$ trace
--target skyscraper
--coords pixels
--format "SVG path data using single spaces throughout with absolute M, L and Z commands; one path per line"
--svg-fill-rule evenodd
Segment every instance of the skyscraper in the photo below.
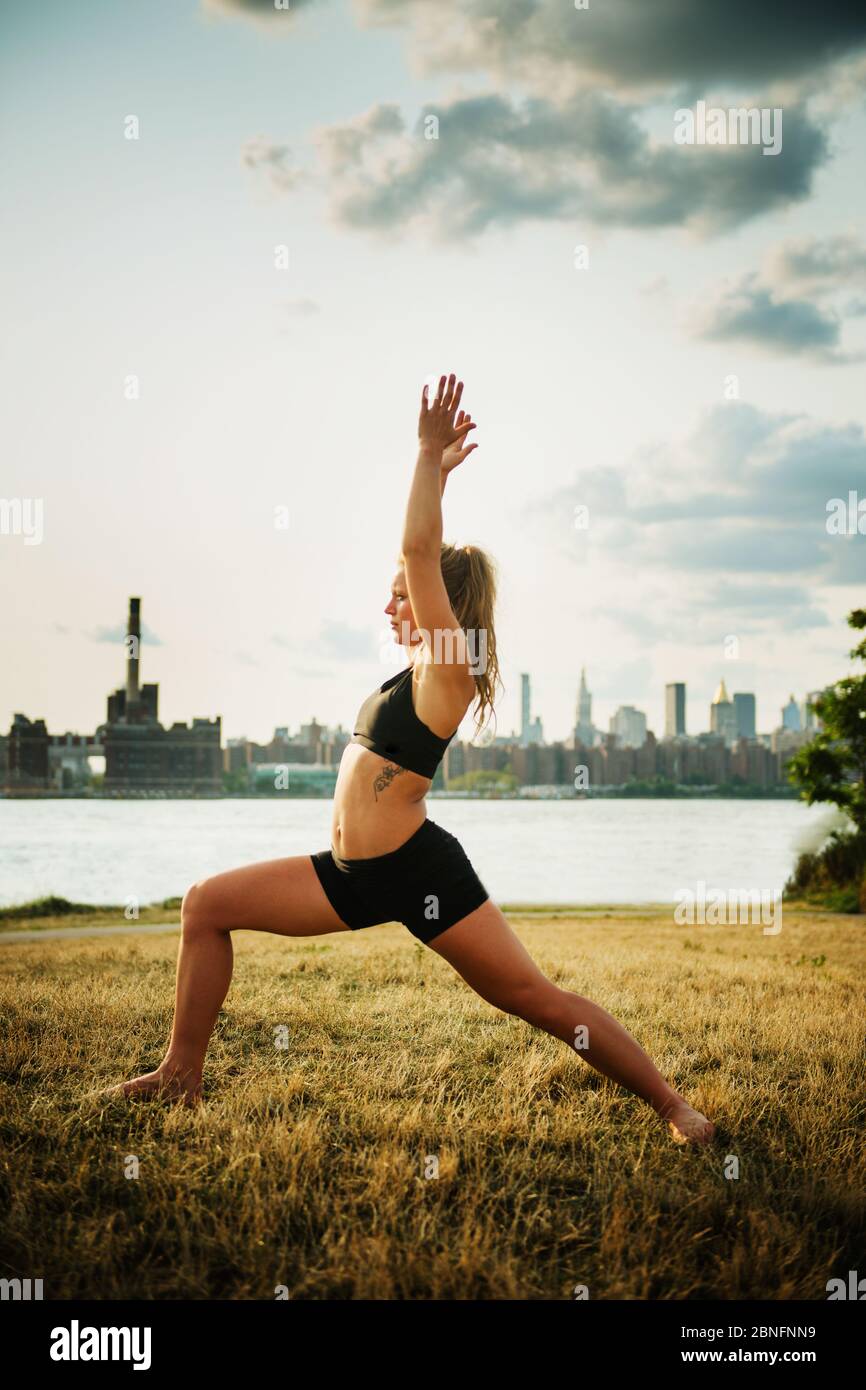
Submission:
M 686 735 L 686 683 L 666 683 L 665 690 L 665 738 L 671 738 Z
M 733 700 L 736 732 L 738 737 L 756 738 L 756 699 L 753 693 L 734 693 Z
M 812 707 L 813 703 L 825 692 L 821 690 L 815 690 L 807 693 L 801 709 L 802 728 L 807 731 L 821 731 L 821 720 Z
M 533 743 L 543 744 L 543 732 L 540 718 L 531 719 L 531 690 L 530 677 L 528 673 L 521 673 L 521 718 L 520 747 L 526 747 Z
M 722 680 L 710 708 L 710 731 L 723 736 L 726 744 L 730 745 L 734 743 L 736 736 L 736 726 L 733 702 L 729 699 L 724 680 Z
M 585 668 L 582 667 L 577 706 L 577 718 L 575 728 L 575 739 L 588 747 L 593 746 L 595 732 L 591 717 L 592 697 L 586 684 Z
M 792 692 L 790 696 L 788 704 L 782 709 L 781 713 L 782 727 L 795 732 L 801 731 L 802 725 L 800 710 Z
M 615 734 L 622 747 L 642 748 L 646 740 L 647 726 L 646 715 L 632 706 L 620 706 L 610 720 L 610 732 Z

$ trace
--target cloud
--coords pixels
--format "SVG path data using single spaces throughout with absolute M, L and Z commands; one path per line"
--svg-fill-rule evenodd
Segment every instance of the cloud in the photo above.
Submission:
M 405 124 L 398 107 L 393 104 L 379 103 L 363 113 L 339 125 L 322 128 L 316 137 L 322 159 L 328 172 L 334 175 L 339 175 L 361 164 L 365 150 L 376 138 L 403 135 Z
M 321 644 L 324 653 L 341 660 L 354 660 L 358 659 L 369 660 L 376 650 L 375 643 L 368 629 L 360 629 L 352 628 L 341 622 L 326 622 L 322 627 Z
M 763 83 L 775 79 L 791 80 L 857 56 L 866 46 L 866 17 L 862 7 L 845 0 L 828 0 L 817 6 L 810 0 L 768 0 L 757 6 L 750 0 L 664 0 L 602 0 L 580 10 L 569 0 L 435 0 L 355 0 L 354 13 L 361 28 L 390 27 L 406 30 L 413 62 L 422 72 L 487 72 L 504 82 L 517 77 L 534 83 L 539 93 L 560 79 L 573 86 L 594 83 L 621 90 L 640 90 L 696 83 Z M 287 0 L 288 10 L 274 10 L 274 0 L 204 0 L 204 11 L 245 17 L 276 30 L 295 11 L 311 9 L 315 0 Z
M 723 231 L 810 196 L 813 174 L 828 158 L 827 130 L 843 101 L 825 105 L 822 117 L 807 110 L 805 96 L 825 100 L 830 65 L 837 72 L 866 69 L 866 10 L 834 1 L 818 8 L 808 0 L 756 7 L 751 0 L 612 0 L 581 10 L 564 0 L 386 0 L 356 0 L 354 14 L 360 26 L 405 29 L 415 70 L 482 75 L 490 90 L 429 105 L 411 133 L 396 105 L 385 103 L 315 133 L 320 173 L 336 224 L 384 235 L 419 226 L 439 241 L 455 241 L 532 220 L 590 220 L 598 225 L 637 228 L 684 226 L 704 234 Z M 673 127 L 674 110 L 700 96 L 714 103 L 721 88 L 749 94 L 749 105 L 783 105 L 784 140 L 781 152 L 768 160 L 758 146 L 674 146 L 671 138 L 651 139 L 642 121 Z M 267 173 L 276 188 L 294 192 L 305 173 L 287 162 L 288 149 L 260 138 L 245 149 L 244 162 Z M 221 8 L 275 25 L 270 0 L 220 0 Z M 439 119 L 439 139 L 428 139 L 427 117 Z M 810 331 L 832 335 L 832 323 L 819 321 Z
M 291 192 L 308 181 L 309 176 L 304 170 L 289 163 L 291 152 L 288 146 L 271 143 L 264 136 L 260 135 L 246 141 L 241 152 L 242 163 L 248 168 L 264 171 L 272 185 L 281 192 Z
M 468 239 L 492 227 L 505 227 L 530 219 L 573 221 L 582 217 L 601 225 L 637 227 L 685 226 L 702 233 L 721 231 L 805 197 L 828 148 L 825 133 L 801 107 L 786 108 L 784 150 L 768 160 L 757 145 L 677 146 L 671 140 L 653 141 L 639 122 L 639 110 L 597 92 L 582 92 L 561 103 L 532 97 L 519 104 L 495 92 L 424 107 L 412 133 L 407 132 L 397 107 L 378 105 L 354 120 L 319 130 L 316 139 L 334 217 L 339 224 L 386 235 L 418 225 L 439 241 Z M 437 138 L 429 138 L 431 116 L 438 121 Z
M 842 364 L 864 360 L 866 354 L 842 351 L 839 342 L 844 317 L 864 312 L 861 298 L 841 299 L 860 286 L 866 288 L 866 245 L 850 234 L 828 238 L 798 238 L 771 249 L 760 271 L 747 272 L 715 289 L 690 315 L 690 328 L 694 336 L 710 341 L 743 341 L 770 352 L 809 356 L 819 362 Z
M 271 634 L 269 642 L 285 651 L 324 658 L 334 658 L 340 661 L 370 660 L 376 651 L 376 642 L 368 629 L 353 628 L 342 622 L 329 621 L 324 623 L 318 641 L 291 638 L 282 633 Z M 287 669 L 303 673 L 301 666 L 294 666 Z M 381 643 L 383 632 L 378 635 Z M 319 670 L 312 674 L 321 675 Z M 311 674 L 304 669 L 303 674 Z
M 408 27 L 413 56 L 423 71 L 486 71 L 506 80 L 521 78 L 534 83 L 539 93 L 560 79 L 572 84 L 603 83 L 607 89 L 641 90 L 699 83 L 753 84 L 778 79 L 791 80 L 860 53 L 866 46 L 866 13 L 861 6 L 838 0 L 817 7 L 812 0 L 794 0 L 756 5 L 748 0 L 664 0 L 604 0 L 580 11 L 567 0 L 436 0 L 358 0 L 361 23 Z
M 819 294 L 849 288 L 854 282 L 866 288 L 866 244 L 851 233 L 828 238 L 803 237 L 791 239 L 771 249 L 766 260 L 768 280 L 794 294 Z
M 745 341 L 767 349 L 792 354 L 805 353 L 824 361 L 846 361 L 837 351 L 841 324 L 838 316 L 806 301 L 778 300 L 771 290 L 762 286 L 756 274 L 742 276 L 733 286 L 723 290 L 694 323 L 695 335 L 709 341 Z
M 802 415 L 765 413 L 747 404 L 732 402 L 710 409 L 687 438 L 664 448 L 654 445 L 644 448 L 622 469 L 598 467 L 579 471 L 573 483 L 526 508 L 526 517 L 558 551 L 582 565 L 584 591 L 609 595 L 622 588 L 622 566 L 641 578 L 626 604 L 612 599 L 608 608 L 627 627 L 647 633 L 647 614 L 665 613 L 656 638 L 704 631 L 723 619 L 735 630 L 771 622 L 797 628 L 826 626 L 826 617 L 817 602 L 819 590 L 837 585 L 862 585 L 866 579 L 866 536 L 834 536 L 827 532 L 828 502 L 860 487 L 866 474 L 866 436 L 858 424 L 836 427 L 817 423 Z M 588 528 L 575 530 L 575 506 L 588 507 Z
M 310 9 L 319 4 L 321 0 L 202 0 L 202 7 L 205 14 L 210 16 L 231 17 L 241 17 L 251 21 L 265 28 L 272 34 L 278 31 L 278 25 L 291 26 L 295 14 L 300 11 Z

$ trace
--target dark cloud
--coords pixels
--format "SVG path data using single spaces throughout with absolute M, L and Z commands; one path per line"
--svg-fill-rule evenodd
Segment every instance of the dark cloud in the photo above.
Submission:
M 202 8 L 206 14 L 230 16 L 239 16 L 267 26 L 273 31 L 280 24 L 285 26 L 291 23 L 294 13 L 320 5 L 322 0 L 283 0 L 283 8 L 278 8 L 274 0 L 202 0 Z
M 842 351 L 839 340 L 844 317 L 862 313 L 861 300 L 841 298 L 859 285 L 866 286 L 866 247 L 852 236 L 841 236 L 827 239 L 803 238 L 774 248 L 761 271 L 747 273 L 716 290 L 712 297 L 692 315 L 692 331 L 700 338 L 713 341 L 743 341 L 770 351 L 788 354 L 806 354 L 819 361 L 840 364 L 863 360 L 865 355 Z
M 498 93 L 466 98 L 424 109 L 412 134 L 406 134 L 396 108 L 380 106 L 349 122 L 324 129 L 318 136 L 333 213 L 340 224 L 387 234 L 417 224 L 441 240 L 467 239 L 493 226 L 505 227 L 529 219 L 589 219 L 598 224 L 631 227 L 688 226 L 703 232 L 720 231 L 808 196 L 814 172 L 826 155 L 826 136 L 801 107 L 786 108 L 783 151 L 768 159 L 757 145 L 674 146 L 671 110 L 671 142 L 653 142 L 639 123 L 637 109 L 616 102 L 601 93 L 584 92 L 561 103 L 532 98 L 519 105 Z M 427 138 L 430 116 L 438 119 L 438 138 Z
M 770 289 L 763 288 L 755 275 L 746 275 L 732 288 L 720 294 L 704 321 L 697 326 L 697 336 L 712 341 L 746 341 L 770 349 L 794 354 L 807 353 L 825 360 L 844 360 L 836 352 L 840 331 L 840 320 L 835 314 L 823 310 L 808 301 L 777 300 Z
M 719 232 L 809 196 L 814 173 L 828 155 L 826 128 L 806 109 L 805 97 L 827 93 L 827 66 L 834 63 L 834 112 L 859 90 L 854 75 L 866 61 L 866 7 L 837 3 L 770 3 L 758 6 L 747 0 L 605 0 L 580 11 L 568 0 L 357 0 L 353 12 L 361 25 L 403 27 L 416 69 L 483 74 L 493 90 L 428 107 L 411 135 L 397 107 L 385 104 L 317 133 L 324 182 L 337 223 L 384 234 L 419 224 L 442 240 L 468 239 L 491 227 L 508 227 L 531 219 L 586 219 L 599 225 L 641 228 L 684 226 L 703 232 Z M 664 136 L 653 141 L 640 121 L 658 122 L 662 103 L 673 111 L 699 97 L 715 102 L 721 88 L 757 106 L 781 106 L 785 123 L 782 151 L 768 159 L 756 145 L 674 147 Z M 276 186 L 292 192 L 304 175 L 288 163 L 286 147 L 261 142 L 245 151 L 245 162 L 264 170 Z M 279 29 L 270 0 L 210 0 Z M 799 327 L 800 335 L 833 334 L 821 314 Z M 439 118 L 439 140 L 425 139 L 424 118 Z
M 763 0 L 650 0 L 592 0 L 587 9 L 579 10 L 568 0 L 388 0 L 357 0 L 353 11 L 362 27 L 400 27 L 408 32 L 414 61 L 427 71 L 485 71 L 505 77 L 536 77 L 543 92 L 545 80 L 564 76 L 571 83 L 604 82 L 608 87 L 641 88 L 700 83 L 748 84 L 794 78 L 863 51 L 866 46 L 866 9 L 850 0 Z M 290 0 L 288 10 L 275 10 L 273 0 L 204 0 L 204 10 L 239 15 L 276 27 L 295 11 L 309 9 L 315 0 Z
M 428 70 L 478 70 L 545 81 L 563 77 L 570 82 L 604 81 L 607 86 L 636 89 L 699 83 L 750 84 L 797 77 L 861 52 L 866 46 L 866 6 L 840 0 L 818 5 L 811 0 L 701 0 L 592 0 L 587 10 L 579 10 L 568 0 L 436 0 L 359 0 L 362 21 L 411 27 L 415 59 Z

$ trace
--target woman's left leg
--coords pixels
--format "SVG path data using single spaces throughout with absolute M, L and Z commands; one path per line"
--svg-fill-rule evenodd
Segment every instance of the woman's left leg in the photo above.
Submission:
M 646 1100 L 668 1122 L 676 1142 L 706 1142 L 713 1137 L 714 1126 L 667 1083 L 643 1049 L 608 1012 L 585 997 L 561 988 L 544 976 L 491 899 L 428 942 L 429 946 L 449 962 L 475 991 L 494 1006 L 562 1039 L 593 1067 Z

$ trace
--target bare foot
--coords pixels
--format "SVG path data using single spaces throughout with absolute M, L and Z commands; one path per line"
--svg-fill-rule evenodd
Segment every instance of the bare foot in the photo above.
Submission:
M 703 1145 L 711 1142 L 715 1134 L 715 1126 L 708 1118 L 681 1099 L 676 1099 L 658 1112 L 668 1123 L 674 1142 L 680 1144 L 693 1143 L 697 1145 Z
M 142 1099 L 153 1097 L 165 1100 L 178 1100 L 189 1106 L 196 1104 L 202 1100 L 202 1086 L 201 1077 L 191 1073 L 171 1072 L 160 1067 L 151 1072 L 109 1088 L 101 1093 L 104 1099 Z

